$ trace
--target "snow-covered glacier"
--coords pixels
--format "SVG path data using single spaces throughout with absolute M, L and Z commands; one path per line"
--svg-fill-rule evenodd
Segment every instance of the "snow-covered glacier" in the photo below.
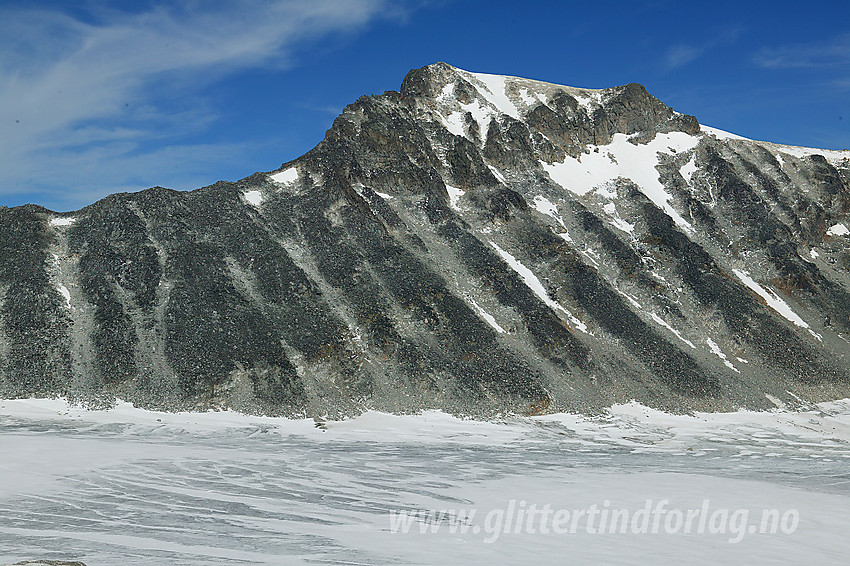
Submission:
M 847 556 L 850 498 L 850 400 L 825 403 L 800 411 L 669 414 L 634 403 L 617 405 L 597 417 L 562 414 L 481 421 L 460 419 L 435 411 L 401 417 L 372 411 L 345 421 L 256 417 L 229 412 L 163 413 L 139 410 L 126 403 L 106 411 L 86 411 L 55 400 L 0 401 L 0 564 L 34 559 L 78 560 L 89 566 L 159 564 L 552 564 L 579 563 L 656 564 L 667 560 L 701 565 L 759 557 L 765 563 L 843 564 Z M 611 527 L 614 512 L 630 514 L 628 520 Z M 580 516 L 574 526 L 564 515 Z M 553 522 L 560 512 L 561 528 Z

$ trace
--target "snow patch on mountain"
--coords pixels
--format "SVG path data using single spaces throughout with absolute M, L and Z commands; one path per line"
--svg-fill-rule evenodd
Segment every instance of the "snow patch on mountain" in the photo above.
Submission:
M 247 191 L 242 194 L 243 198 L 250 204 L 255 207 L 259 207 L 263 201 L 262 193 L 258 190 L 251 191 Z
M 270 177 L 272 181 L 282 184 L 289 184 L 293 183 L 298 180 L 299 175 L 297 170 L 295 167 L 291 167 L 276 174 L 271 175 Z
M 625 298 L 637 309 L 643 310 L 642 309 L 642 305 L 633 297 L 619 289 L 616 289 L 619 294 Z
M 582 154 L 579 158 L 567 156 L 563 162 L 551 164 L 541 161 L 541 165 L 553 181 L 567 190 L 581 196 L 604 184 L 619 178 L 628 179 L 635 183 L 650 200 L 672 217 L 676 224 L 688 232 L 692 232 L 692 226 L 672 206 L 669 202 L 672 197 L 665 189 L 660 179 L 657 167 L 659 163 L 658 153 L 682 153 L 692 150 L 699 142 L 699 138 L 682 132 L 660 133 L 649 143 L 636 145 L 630 142 L 630 136 L 619 133 L 615 134 L 611 143 L 603 146 L 589 146 L 590 152 Z
M 683 342 L 695 350 L 696 347 L 693 343 L 682 336 L 680 332 L 676 330 L 665 321 L 658 316 L 658 315 L 654 313 L 650 313 L 651 318 L 658 324 L 662 326 L 667 329 Z
M 520 116 L 515 104 L 509 99 L 506 93 L 506 81 L 507 77 L 499 75 L 495 75 L 476 73 L 468 73 L 484 84 L 485 90 L 489 92 L 489 95 L 479 89 L 480 93 L 501 112 L 519 120 Z
M 559 311 L 566 315 L 573 324 L 582 332 L 589 334 L 586 324 L 581 321 L 568 311 L 562 306 L 551 298 L 540 281 L 533 272 L 515 258 L 513 255 L 499 247 L 495 242 L 488 242 L 493 246 L 506 263 L 520 276 L 528 287 L 548 306 L 554 310 Z
M 69 290 L 63 281 L 62 264 L 61 259 L 57 253 L 51 253 L 52 258 L 51 265 L 52 270 L 51 278 L 55 289 L 63 298 L 65 302 L 65 307 L 70 310 L 71 308 L 71 295 Z
M 541 94 L 533 91 L 528 88 L 521 88 L 519 92 L 521 100 L 529 107 L 533 106 L 539 103 L 545 103 L 545 98 L 541 96 Z
M 57 289 L 62 296 L 65 300 L 67 309 L 71 309 L 71 296 L 69 291 L 65 285 L 60 283 L 57 287 Z
M 701 125 L 701 131 L 705 134 L 712 135 L 721 140 L 734 140 L 751 141 L 769 149 L 774 157 L 778 162 L 780 167 L 784 167 L 784 160 L 781 154 L 790 155 L 799 158 L 809 157 L 813 155 L 818 155 L 822 156 L 832 163 L 837 163 L 850 159 L 850 150 L 834 150 L 787 145 L 755 140 L 708 126 Z
M 500 334 L 505 334 L 506 332 L 503 327 L 500 326 L 494 317 L 487 312 L 475 301 L 471 297 L 465 296 L 467 300 L 481 318 L 482 318 L 493 328 Z
M 752 141 L 751 139 L 732 133 L 705 125 L 700 126 L 702 132 L 706 134 L 712 135 L 717 138 L 723 140 L 729 140 Z
M 72 225 L 76 220 L 76 218 L 70 217 L 58 217 L 50 220 L 49 223 L 51 226 L 58 227 L 66 227 Z
M 467 104 L 461 104 L 461 107 L 464 113 L 469 112 L 478 125 L 480 134 L 481 140 L 486 140 L 487 134 L 491 120 L 497 113 L 492 109 L 481 104 L 479 100 L 476 100 Z
M 563 220 L 559 214 L 557 205 L 556 205 L 541 195 L 536 195 L 533 200 L 533 207 L 539 212 L 554 219 L 566 230 L 566 226 Z
M 679 169 L 680 173 L 685 180 L 690 183 L 691 179 L 693 175 L 697 170 L 696 162 L 694 156 L 692 155 L 688 162 Z
M 608 214 L 613 225 L 617 228 L 627 233 L 632 234 L 636 224 L 631 224 L 622 219 L 617 211 L 616 206 L 612 201 L 603 205 L 603 210 Z
M 713 353 L 721 359 L 725 365 L 737 373 L 741 372 L 730 362 L 725 354 L 715 342 L 710 338 L 706 338 L 706 342 Z
M 797 326 L 808 329 L 811 334 L 819 340 L 823 340 L 821 336 L 810 329 L 809 324 L 804 321 L 798 314 L 796 314 L 786 302 L 774 292 L 764 287 L 751 278 L 748 273 L 737 269 L 732 269 L 736 276 L 749 288 L 761 297 L 769 307 Z
M 592 114 L 596 107 L 601 106 L 603 102 L 603 98 L 604 90 L 578 89 L 572 89 L 570 92 L 577 100 L 582 108 L 586 110 L 589 115 Z
M 782 163 L 779 152 L 799 158 L 809 157 L 813 155 L 820 155 L 832 163 L 837 163 L 850 159 L 850 150 L 831 150 L 825 149 L 783 145 L 784 144 L 775 144 L 767 142 L 758 142 L 761 144 L 776 151 L 774 157 Z
M 601 185 L 597 187 L 592 191 L 597 195 L 602 198 L 611 200 L 617 198 L 618 194 L 616 190 L 616 184 L 613 182 L 608 182 Z
M 459 199 L 465 195 L 465 191 L 456 187 L 446 184 L 446 188 L 450 199 L 450 207 L 456 210 L 460 210 L 459 205 Z
M 493 166 L 488 164 L 488 167 L 490 170 L 500 183 L 506 183 L 506 180 L 502 173 L 499 170 Z
M 464 137 L 465 133 L 463 123 L 463 114 L 458 111 L 453 111 L 447 118 L 437 111 L 437 113 L 441 120 L 441 122 L 446 129 L 451 133 L 458 136 Z
M 842 236 L 850 234 L 850 230 L 843 224 L 839 223 L 830 227 L 827 231 L 827 235 L 834 236 Z

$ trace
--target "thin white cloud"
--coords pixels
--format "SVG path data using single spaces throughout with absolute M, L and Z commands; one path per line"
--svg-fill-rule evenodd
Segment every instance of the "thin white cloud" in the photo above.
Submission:
M 713 37 L 700 43 L 694 44 L 679 44 L 669 47 L 665 54 L 663 63 L 666 70 L 670 71 L 688 64 L 703 56 L 707 52 L 718 47 L 735 42 L 743 32 L 743 28 L 738 26 L 731 26 L 721 30 Z
M 680 67 L 689 63 L 696 59 L 706 51 L 707 46 L 680 45 L 676 45 L 668 49 L 665 62 L 668 69 L 673 69 Z
M 850 66 L 850 34 L 843 34 L 821 42 L 788 45 L 761 49 L 753 58 L 756 65 L 767 68 L 801 68 Z
M 168 139 L 205 131 L 216 116 L 215 108 L 192 108 L 190 104 L 174 104 L 183 99 L 203 104 L 203 89 L 233 71 L 262 65 L 286 68 L 294 51 L 305 42 L 330 34 L 356 31 L 375 19 L 399 15 L 399 9 L 388 6 L 388 0 L 301 0 L 279 1 L 250 0 L 241 2 L 187 2 L 160 5 L 144 13 L 103 12 L 92 15 L 92 21 L 82 21 L 61 12 L 5 9 L 0 28 L 5 43 L 0 55 L 0 165 L 0 195 L 59 186 L 49 163 L 63 163 L 69 182 L 88 182 L 86 168 L 100 169 L 102 192 L 112 192 L 107 183 L 122 185 L 119 163 L 131 177 L 158 158 L 175 167 L 183 166 L 173 158 L 188 156 L 184 146 L 168 148 Z M 155 150 L 145 153 L 140 144 L 158 137 L 164 138 Z

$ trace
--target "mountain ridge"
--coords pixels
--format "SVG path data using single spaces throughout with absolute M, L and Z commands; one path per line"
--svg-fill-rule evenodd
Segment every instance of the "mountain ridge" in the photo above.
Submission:
M 149 407 L 182 408 L 230 407 L 253 412 L 346 415 L 368 407 L 401 412 L 436 407 L 463 414 L 564 410 L 591 411 L 628 399 L 671 410 L 757 408 L 848 396 L 850 381 L 847 338 L 850 327 L 850 250 L 839 226 L 850 225 L 850 152 L 802 149 L 732 138 L 671 109 L 636 84 L 593 90 L 465 71 L 440 63 L 409 72 L 399 90 L 362 98 L 346 108 L 314 149 L 274 171 L 183 193 L 157 187 L 137 193 L 117 193 L 72 213 L 58 214 L 32 205 L 0 210 L 0 378 L 2 396 L 62 395 L 88 402 L 109 402 L 117 396 Z

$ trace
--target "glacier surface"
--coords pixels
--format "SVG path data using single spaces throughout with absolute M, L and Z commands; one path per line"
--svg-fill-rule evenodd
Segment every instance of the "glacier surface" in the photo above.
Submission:
M 86 411 L 55 400 L 0 401 L 0 556 L 6 563 L 29 559 L 81 560 L 89 566 L 112 564 L 446 564 L 605 562 L 639 565 L 670 561 L 708 564 L 757 558 L 765 562 L 843 564 L 849 550 L 850 498 L 850 400 L 819 404 L 803 411 L 667 414 L 635 403 L 617 405 L 597 417 L 562 414 L 484 421 L 462 420 L 435 410 L 405 417 L 372 412 L 345 421 L 300 420 L 247 416 L 231 412 L 161 413 L 139 410 L 124 402 L 109 411 Z M 666 501 L 667 517 L 706 505 L 715 513 L 749 513 L 749 522 L 738 537 L 731 532 L 668 532 L 664 518 L 659 532 L 595 532 L 582 526 L 566 535 L 506 527 L 493 536 L 484 517 L 512 506 L 564 509 L 610 508 L 636 511 Z M 765 509 L 798 514 L 794 532 L 754 533 Z M 400 512 L 418 514 L 407 533 L 393 531 L 391 519 Z M 446 518 L 471 509 L 479 513 L 463 533 Z

